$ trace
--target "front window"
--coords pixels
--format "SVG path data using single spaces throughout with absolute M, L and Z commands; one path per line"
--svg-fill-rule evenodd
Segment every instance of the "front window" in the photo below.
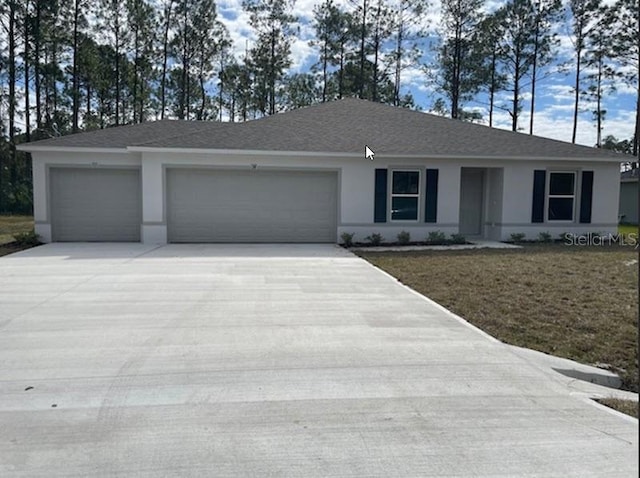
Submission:
M 576 182 L 576 172 L 550 172 L 549 177 L 548 210 L 548 221 L 573 221 L 574 217 L 574 209 Z
M 419 171 L 393 171 L 392 177 L 391 200 L 391 219 L 401 221 L 418 221 L 420 181 L 420 175 Z

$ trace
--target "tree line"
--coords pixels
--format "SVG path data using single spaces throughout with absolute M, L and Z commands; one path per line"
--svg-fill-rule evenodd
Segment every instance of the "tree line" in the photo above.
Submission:
M 536 85 L 550 77 L 571 75 L 573 85 L 572 142 L 576 141 L 579 113 L 588 107 L 597 127 L 597 146 L 612 147 L 638 155 L 638 111 L 640 31 L 639 0 L 617 0 L 609 7 L 600 0 L 570 0 L 565 7 L 560 0 L 505 0 L 499 8 L 485 14 L 485 0 L 441 0 L 438 33 L 434 36 L 429 20 L 436 10 L 432 0 L 350 0 L 341 4 L 327 0 L 315 6 L 311 23 L 303 26 L 294 14 L 295 0 L 243 0 L 242 9 L 249 19 L 253 41 L 235 46 L 213 0 L 0 0 L 0 212 L 29 212 L 31 207 L 30 158 L 14 148 L 18 143 L 83 131 L 164 118 L 228 121 L 244 121 L 319 102 L 353 96 L 398 106 L 419 108 L 401 80 L 409 69 L 425 72 L 426 86 L 437 97 L 430 110 L 464 121 L 485 120 L 492 127 L 497 110 L 509 112 L 512 129 L 535 133 Z M 636 92 L 636 134 L 630 139 L 600 138 L 606 111 L 602 99 L 621 83 Z M 313 65 L 306 72 L 293 72 L 292 44 L 304 28 L 312 28 Z M 559 64 L 560 34 L 564 32 L 572 39 L 573 60 Z M 483 119 L 473 105 L 484 104 L 489 116 Z M 528 125 L 521 124 L 524 107 L 528 107 Z

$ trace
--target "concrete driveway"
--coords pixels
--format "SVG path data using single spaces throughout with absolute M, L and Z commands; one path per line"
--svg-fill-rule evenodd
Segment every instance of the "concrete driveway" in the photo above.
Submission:
M 51 244 L 0 259 L 0 476 L 290 476 L 295 477 L 360 476 L 638 476 L 638 422 L 594 405 L 548 373 L 347 252 L 330 245 L 174 245 L 154 248 L 142 245 L 92 244 Z

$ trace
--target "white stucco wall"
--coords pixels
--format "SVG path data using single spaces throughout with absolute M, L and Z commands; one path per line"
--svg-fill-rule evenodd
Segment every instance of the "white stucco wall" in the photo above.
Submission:
M 142 172 L 142 241 L 149 243 L 165 243 L 167 238 L 165 184 L 166 168 L 175 167 L 240 168 L 274 168 L 337 171 L 339 184 L 338 237 L 344 232 L 354 233 L 357 242 L 374 232 L 380 233 L 386 240 L 393 241 L 400 231 L 409 231 L 413 240 L 423 240 L 430 231 L 438 230 L 448 234 L 457 233 L 460 204 L 460 176 L 462 167 L 491 168 L 486 171 L 483 221 L 485 238 L 507 240 L 512 232 L 522 232 L 531 238 L 543 231 L 555 233 L 568 232 L 615 232 L 618 209 L 619 167 L 617 163 L 563 161 L 419 159 L 399 159 L 376 156 L 375 162 L 360 158 L 340 158 L 325 156 L 306 156 L 153 152 L 124 153 L 120 154 L 76 152 L 72 153 L 52 152 L 33 153 L 34 209 L 37 233 L 47 242 L 51 239 L 50 213 L 48 209 L 48 168 L 54 166 L 106 167 L 139 166 Z M 594 171 L 592 224 L 531 223 L 533 171 L 537 169 L 580 171 L 582 169 Z M 420 221 L 374 223 L 374 181 L 376 168 L 401 169 L 417 169 L 421 171 Z M 425 172 L 427 168 L 439 169 L 437 223 L 431 224 L 424 223 Z
M 511 233 L 525 233 L 527 239 L 536 239 L 541 232 L 550 232 L 554 237 L 566 232 L 578 234 L 590 232 L 615 233 L 617 229 L 617 200 L 619 193 L 619 163 L 580 163 L 573 161 L 556 161 L 552 162 L 532 161 L 530 162 L 514 162 L 504 169 L 502 229 L 501 235 L 503 240 L 509 239 Z M 547 221 L 545 208 L 545 221 L 541 223 L 531 223 L 531 215 L 533 196 L 533 178 L 534 170 L 561 171 L 577 171 L 578 193 L 575 199 L 575 220 L 569 223 L 561 221 Z M 580 174 L 582 170 L 594 172 L 592 211 L 591 224 L 582 224 L 578 223 L 580 199 Z M 548 178 L 545 185 L 548 189 Z

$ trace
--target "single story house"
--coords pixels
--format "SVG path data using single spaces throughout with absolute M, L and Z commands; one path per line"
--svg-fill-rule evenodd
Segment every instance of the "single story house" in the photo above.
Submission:
M 639 198 L 638 194 L 639 178 L 640 169 L 635 169 L 622 172 L 620 177 L 619 216 L 620 222 L 631 224 L 638 224 L 638 218 Z
M 430 231 L 496 240 L 507 240 L 513 232 L 533 239 L 541 232 L 559 233 L 613 232 L 617 230 L 620 164 L 625 158 L 616 153 L 488 127 L 357 99 L 342 99 L 242 123 L 159 121 L 70 135 L 21 145 L 20 149 L 32 152 L 35 228 L 44 241 L 141 241 L 145 243 L 234 242 L 339 242 L 342 232 L 354 233 L 356 241 L 378 232 L 387 240 L 394 240 L 402 230 L 410 233 L 413 240 L 423 240 Z M 365 157 L 365 145 L 375 153 L 373 159 Z

